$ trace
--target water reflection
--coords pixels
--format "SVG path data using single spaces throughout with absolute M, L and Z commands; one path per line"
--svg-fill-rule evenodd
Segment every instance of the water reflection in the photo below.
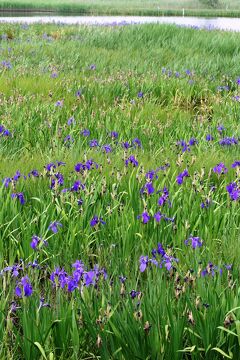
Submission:
M 187 26 L 199 28 L 216 29 L 235 31 L 240 31 L 240 18 L 210 18 L 188 17 L 150 17 L 142 16 L 144 17 L 136 16 L 66 16 L 44 15 L 34 14 L 26 16 L 12 16 L 13 12 L 9 17 L 5 12 L 2 17 L 0 12 L 0 22 L 17 23 L 24 23 L 28 24 L 37 23 L 50 23 L 94 25 L 117 25 L 138 24 L 149 23 L 172 24 L 183 26 Z

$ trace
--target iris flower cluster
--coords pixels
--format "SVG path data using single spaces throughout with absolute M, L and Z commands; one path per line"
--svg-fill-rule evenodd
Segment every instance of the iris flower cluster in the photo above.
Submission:
M 193 138 L 192 138 L 187 142 L 183 140 L 181 140 L 177 142 L 177 146 L 181 148 L 181 150 L 183 153 L 187 151 L 190 151 L 190 147 L 195 145 L 199 143 L 198 142 L 197 139 Z
M 84 287 L 88 287 L 91 285 L 96 288 L 101 278 L 106 281 L 107 277 L 107 273 L 105 269 L 101 268 L 96 264 L 93 269 L 87 270 L 84 264 L 81 260 L 77 260 L 72 266 L 73 270 L 71 274 L 69 274 L 62 268 L 57 267 L 50 275 L 50 280 L 54 287 L 59 287 L 62 289 L 66 288 L 68 292 L 72 292 L 76 289 L 82 291 Z
M 98 164 L 94 161 L 91 159 L 89 160 L 85 161 L 87 162 L 77 163 L 75 166 L 75 171 L 79 173 L 81 173 L 87 170 L 87 171 L 95 169 L 98 169 L 99 168 L 99 164 Z
M 101 279 L 107 280 L 108 276 L 105 268 L 101 268 L 96 264 L 92 269 L 88 269 L 81 260 L 77 260 L 76 262 L 72 264 L 72 273 L 67 273 L 64 268 L 56 267 L 47 277 L 44 275 L 43 277 L 44 281 L 51 283 L 54 288 L 66 289 L 68 292 L 72 292 L 76 289 L 82 291 L 84 287 L 94 286 L 93 287 L 97 288 Z M 11 266 L 6 267 L 0 272 L 0 276 L 5 276 L 3 275 L 9 272 L 16 282 L 15 291 L 16 297 L 21 298 L 26 297 L 30 297 L 34 291 L 33 286 L 28 274 L 26 274 L 28 268 L 36 269 L 41 275 L 41 271 L 45 273 L 45 267 L 40 267 L 36 261 L 26 265 L 22 262 L 18 264 Z M 41 241 L 38 237 L 34 236 L 32 242 L 37 242 Z M 42 298 L 42 305 L 44 304 L 44 300 Z
M 168 254 L 161 243 L 158 243 L 157 249 L 154 248 L 152 251 L 152 257 L 150 258 L 147 256 L 141 256 L 139 260 L 140 266 L 140 272 L 144 272 L 149 266 L 153 265 L 159 268 L 163 268 L 163 267 L 167 269 L 167 271 L 170 271 L 179 260 L 176 258 Z
M 237 185 L 237 182 L 233 182 L 227 185 L 226 188 L 227 191 L 229 195 L 231 200 L 234 201 L 236 201 L 240 199 L 240 182 L 239 180 Z

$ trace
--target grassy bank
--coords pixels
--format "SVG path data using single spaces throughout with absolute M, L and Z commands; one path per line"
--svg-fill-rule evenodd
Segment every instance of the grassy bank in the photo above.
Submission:
M 78 27 L 62 25 L 16 25 L 0 24 L 0 176 L 2 183 L 0 190 L 0 359 L 193 359 L 200 360 L 237 359 L 239 352 L 239 225 L 240 221 L 239 150 L 240 125 L 239 120 L 239 86 L 240 34 L 215 31 L 195 30 L 162 25 Z
M 237 17 L 240 15 L 240 7 L 239 2 L 231 0 L 221 2 L 215 7 L 207 6 L 206 3 L 199 1 L 184 0 L 178 1 L 150 1 L 152 0 L 144 1 L 140 0 L 120 1 L 104 0 L 100 1 L 80 0 L 73 0 L 69 1 L 63 0 L 55 0 L 51 1 L 43 0 L 39 1 L 25 0 L 2 0 L 0 4 L 0 11 L 19 11 L 23 12 L 44 11 L 42 12 L 48 11 L 65 14 L 70 13 L 74 14 L 97 15 L 134 15 L 157 16 L 182 16 L 184 7 L 184 12 L 185 16 L 201 16 L 212 17 L 216 16 Z

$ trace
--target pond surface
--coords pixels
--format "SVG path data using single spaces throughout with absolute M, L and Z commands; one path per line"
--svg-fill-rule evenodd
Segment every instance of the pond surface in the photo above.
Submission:
M 151 23 L 168 24 L 175 24 L 181 26 L 187 26 L 196 28 L 217 29 L 221 30 L 240 31 L 240 18 L 211 18 L 189 17 L 169 17 L 161 16 L 157 17 L 137 16 L 62 16 L 33 14 L 25 16 L 19 16 L 19 13 L 14 16 L 4 13 L 0 14 L 0 22 L 19 23 L 29 24 L 36 23 L 55 23 L 68 24 L 91 25 L 109 25 L 111 26 L 116 25 L 139 24 Z

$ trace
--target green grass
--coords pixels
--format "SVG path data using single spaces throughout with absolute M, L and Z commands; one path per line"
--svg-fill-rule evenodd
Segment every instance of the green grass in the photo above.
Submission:
M 1 185 L 0 193 L 0 359 L 197 359 L 237 359 L 239 355 L 240 327 L 239 294 L 239 234 L 240 214 L 239 201 L 232 201 L 226 189 L 227 184 L 234 181 L 239 185 L 239 168 L 232 168 L 230 164 L 239 159 L 239 143 L 229 146 L 220 146 L 221 137 L 240 137 L 239 102 L 232 99 L 239 94 L 239 87 L 236 81 L 239 76 L 240 46 L 240 34 L 179 28 L 175 26 L 150 25 L 115 27 L 93 27 L 37 24 L 28 26 L 0 24 L 0 62 L 9 61 L 12 69 L 0 64 L 0 123 L 12 133 L 12 137 L 0 136 L 0 179 L 14 176 L 18 169 L 22 175 L 18 180 L 11 180 L 8 186 Z M 101 276 L 96 288 L 91 286 L 69 292 L 67 288 L 53 287 L 49 277 L 56 266 L 64 267 L 69 274 L 76 259 L 81 259 L 89 270 L 97 264 L 109 274 L 105 281 Z M 142 273 L 139 269 L 139 257 L 149 255 L 161 242 L 168 254 L 179 259 L 171 270 L 150 266 Z M 146 183 L 146 173 L 167 163 L 171 166 L 158 172 L 158 177 L 153 180 L 154 194 L 140 196 L 140 190 Z M 15 288 L 26 274 L 33 287 L 33 295 L 20 298 L 15 294 Z M 99 164 L 99 168 L 81 173 L 74 172 L 74 165 L 91 158 Z M 38 235 L 49 243 L 35 252 L 30 246 L 32 235 Z M 183 243 L 191 234 L 203 239 L 203 246 L 195 249 Z M 199 142 L 184 153 L 176 144 L 180 140 L 188 141 L 194 137 Z M 159 192 L 164 186 L 168 188 L 170 203 L 158 207 Z M 85 184 L 85 190 L 62 193 L 62 188 L 70 188 L 77 179 Z M 124 150 L 121 144 L 139 137 L 143 146 Z M 50 183 L 58 171 L 64 176 L 64 185 L 50 188 Z M 216 175 L 212 169 L 221 161 L 228 167 L 228 174 Z M 67 164 L 47 173 L 44 166 L 53 161 L 63 161 Z M 152 216 L 158 211 L 174 219 L 174 223 L 162 219 L 158 225 Z M 89 223 L 95 214 L 102 217 L 106 224 L 92 228 Z M 49 223 L 56 220 L 63 224 L 58 233 L 54 234 L 48 230 Z M 180 186 L 176 182 L 176 176 L 188 167 L 189 175 Z M 140 164 L 136 167 L 126 166 L 124 161 L 133 154 Z M 152 218 L 146 225 L 138 217 L 145 209 Z M 19 264 L 19 273 L 16 278 L 10 270 L 1 270 L 14 264 Z M 27 202 L 23 205 L 10 194 L 24 193 Z M 106 155 L 101 148 L 105 144 L 111 144 L 112 152 Z M 97 138 L 101 147 L 91 148 L 88 142 Z M 208 199 L 212 202 L 208 209 L 202 209 L 199 205 Z M 117 141 L 108 136 L 111 131 L 118 131 L 119 137 Z M 38 170 L 40 177 L 28 177 L 28 173 L 34 169 Z M 39 308 L 40 297 L 52 306 Z M 211 261 L 217 268 L 213 277 L 208 265 Z M 40 269 L 26 265 L 35 260 L 41 265 Z M 132 289 L 142 293 L 133 299 L 129 295 Z M 80 132 L 88 128 L 92 134 L 85 138 Z M 128 277 L 123 286 L 118 279 L 121 275 Z M 68 134 L 74 139 L 73 143 L 63 141 Z M 212 134 L 214 141 L 206 142 L 206 134 Z M 208 266 L 209 274 L 204 277 L 200 273 Z M 66 123 L 71 116 L 76 120 L 71 126 Z M 222 124 L 225 128 L 222 135 L 216 128 Z M 218 91 L 218 86 L 228 86 L 229 90 Z M 63 100 L 63 107 L 54 106 L 58 100 Z M 231 271 L 224 267 L 228 264 L 233 264 Z M 82 96 L 77 97 L 76 92 L 81 89 Z M 81 198 L 84 203 L 79 206 L 77 201 Z M 89 69 L 93 63 L 97 69 Z M 141 90 L 143 97 L 137 97 Z
M 1 0 L 0 5 L 0 10 L 9 12 L 14 11 L 29 12 L 48 11 L 65 14 L 70 13 L 90 15 L 130 15 L 167 16 L 182 16 L 183 8 L 185 9 L 185 16 L 205 16 L 209 17 L 216 16 L 214 17 L 221 16 L 238 17 L 240 13 L 240 8 L 239 1 L 233 0 L 228 0 L 220 1 L 216 7 L 211 7 L 206 1 L 194 0 L 183 0 L 179 1 L 167 0 L 132 0 L 128 1 L 97 0 L 53 0 L 49 1 L 45 0 L 38 1 L 28 0 Z

